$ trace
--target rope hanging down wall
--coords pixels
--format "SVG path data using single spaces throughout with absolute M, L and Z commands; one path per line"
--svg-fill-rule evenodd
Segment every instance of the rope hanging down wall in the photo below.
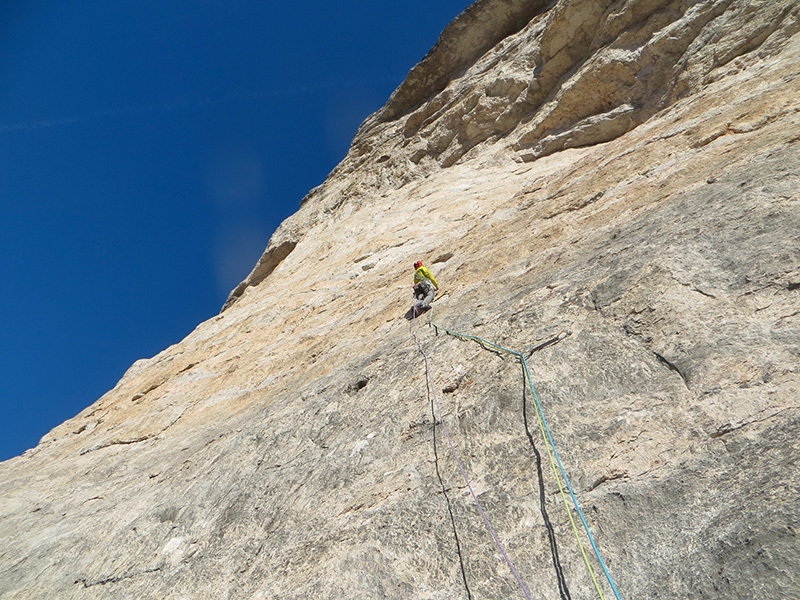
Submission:
M 620 600 L 620 595 L 601 556 L 576 497 L 560 458 L 554 442 L 530 373 L 526 358 L 522 353 L 502 347 L 480 337 L 457 332 L 433 323 L 433 310 L 429 314 L 428 323 L 436 329 L 437 333 L 439 329 L 451 336 L 464 340 L 474 341 L 486 349 L 514 356 L 519 359 L 522 365 L 527 385 L 533 399 L 540 431 L 546 447 L 550 465 L 557 483 L 566 511 L 582 557 L 600 599 L 606 599 L 598 582 L 584 547 L 564 490 L 568 491 L 575 509 L 581 521 L 596 558 L 616 599 Z M 527 598 L 530 598 L 528 591 L 500 543 L 470 484 L 465 471 L 458 458 L 447 428 L 443 420 L 430 373 L 430 365 L 416 331 L 416 327 L 412 326 L 414 339 L 425 361 L 428 384 L 436 404 L 440 422 L 462 476 L 467 484 L 476 505 L 494 540 Z M 563 583 L 559 578 L 559 587 Z
M 449 432 L 443 417 L 436 393 L 435 387 L 431 373 L 429 360 L 418 337 L 415 325 L 417 321 L 412 321 L 412 328 L 413 337 L 424 360 L 426 371 L 426 379 L 429 391 L 436 407 L 437 417 L 447 440 L 454 459 L 476 506 L 498 550 L 505 560 L 527 600 L 533 600 L 529 592 L 501 543 L 480 503 L 456 451 Z

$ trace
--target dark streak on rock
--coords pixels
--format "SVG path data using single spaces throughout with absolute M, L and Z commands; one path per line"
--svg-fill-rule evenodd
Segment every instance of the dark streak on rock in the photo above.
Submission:
M 532 349 L 526 356 L 529 357 L 536 352 L 541 350 L 562 340 L 572 334 L 568 332 L 560 332 L 559 334 L 539 344 Z
M 699 293 L 704 296 L 714 299 L 717 297 L 700 289 L 694 286 L 693 290 Z
M 110 442 L 103 444 L 81 451 L 80 455 L 84 455 L 94 451 L 109 447 L 116 445 L 128 445 L 138 443 L 145 441 L 154 437 L 154 435 L 150 435 L 128 440 L 113 440 Z
M 280 263 L 293 251 L 297 244 L 297 240 L 287 240 L 280 243 L 276 241 L 274 244 L 270 243 L 253 270 L 229 295 L 220 311 L 223 312 L 239 299 L 248 287 L 256 286 L 269 276 Z
M 763 422 L 773 418 L 787 411 L 800 408 L 796 406 L 790 406 L 784 408 L 764 417 L 758 419 L 754 419 L 750 421 L 744 421 L 736 425 L 732 425 L 731 423 L 726 423 L 722 425 L 714 432 L 708 436 L 713 439 L 721 437 L 725 435 L 743 428 L 750 425 Z
M 116 577 L 110 577 L 96 581 L 90 582 L 83 578 L 74 581 L 74 584 L 82 584 L 84 588 L 88 588 L 100 585 L 102 586 L 111 583 L 116 583 L 124 580 L 131 579 L 137 576 L 162 571 L 161 566 L 153 569 L 149 569 L 136 573 L 132 573 Z
M 683 381 L 684 385 L 689 389 L 686 376 L 683 373 L 677 366 L 668 360 L 663 356 L 657 352 L 654 351 L 653 353 L 658 360 L 665 366 L 679 375 Z
M 627 477 L 627 472 L 622 472 L 616 471 L 609 474 L 604 474 L 588 487 L 586 491 L 588 492 L 592 491 L 601 485 L 608 482 Z

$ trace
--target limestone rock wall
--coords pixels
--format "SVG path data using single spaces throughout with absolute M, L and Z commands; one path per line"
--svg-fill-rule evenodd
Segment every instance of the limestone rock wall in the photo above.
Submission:
M 504 0 L 479 0 L 451 24 L 428 55 L 416 66 L 383 108 L 366 120 L 355 137 L 350 152 L 325 185 L 308 194 L 316 208 L 288 220 L 291 225 L 278 231 L 255 271 L 230 296 L 226 308 L 250 285 L 261 281 L 262 263 L 269 263 L 280 244 L 294 243 L 306 226 L 347 200 L 353 202 L 366 195 L 399 187 L 470 157 L 501 145 L 514 151 L 516 160 L 530 161 L 560 150 L 605 142 L 618 137 L 680 99 L 703 90 L 717 78 L 736 73 L 781 51 L 800 26 L 795 0 L 602 0 L 563 0 L 551 3 Z
M 36 448 L 0 466 L 0 597 L 12 599 L 508 598 L 524 597 L 478 515 L 433 413 L 424 364 L 411 335 L 416 326 L 455 447 L 483 507 L 533 598 L 598 598 L 580 556 L 516 360 L 444 334 L 441 326 L 486 338 L 526 353 L 559 453 L 622 598 L 791 598 L 800 596 L 798 541 L 800 365 L 800 8 L 796 2 L 559 1 L 543 6 L 486 0 L 458 20 L 385 108 L 362 126 L 346 159 L 277 231 L 252 275 L 233 292 L 224 311 L 157 356 L 135 363 L 112 391 L 48 434 Z M 418 258 L 429 264 L 441 284 L 431 326 L 402 318 L 410 304 L 411 263 Z M 458 47 L 495 14 L 502 16 L 476 47 Z M 289 275 L 297 283 L 288 297 L 280 281 Z

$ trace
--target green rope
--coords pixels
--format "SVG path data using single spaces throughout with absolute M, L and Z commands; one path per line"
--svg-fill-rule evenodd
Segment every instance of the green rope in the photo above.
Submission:
M 428 321 L 436 330 L 440 328 L 449 335 L 457 338 L 476 342 L 485 348 L 508 354 L 519 358 L 523 365 L 525 376 L 535 404 L 540 430 L 545 441 L 551 466 L 574 533 L 582 556 L 597 592 L 602 600 L 605 600 L 603 594 L 587 556 L 579 535 L 556 468 L 556 464 L 585 530 L 595 555 L 612 590 L 616 599 L 620 600 L 620 595 L 601 556 L 576 497 L 559 456 L 530 373 L 526 358 L 522 353 L 506 348 L 477 336 L 456 332 L 447 328 L 438 326 L 432 322 L 433 310 L 430 310 Z

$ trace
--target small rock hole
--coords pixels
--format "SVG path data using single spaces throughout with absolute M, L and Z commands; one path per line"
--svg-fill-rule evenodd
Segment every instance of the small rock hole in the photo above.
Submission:
M 367 385 L 369 380 L 368 378 L 361 378 L 355 382 L 348 385 L 345 391 L 348 395 L 353 395 L 357 393 Z

